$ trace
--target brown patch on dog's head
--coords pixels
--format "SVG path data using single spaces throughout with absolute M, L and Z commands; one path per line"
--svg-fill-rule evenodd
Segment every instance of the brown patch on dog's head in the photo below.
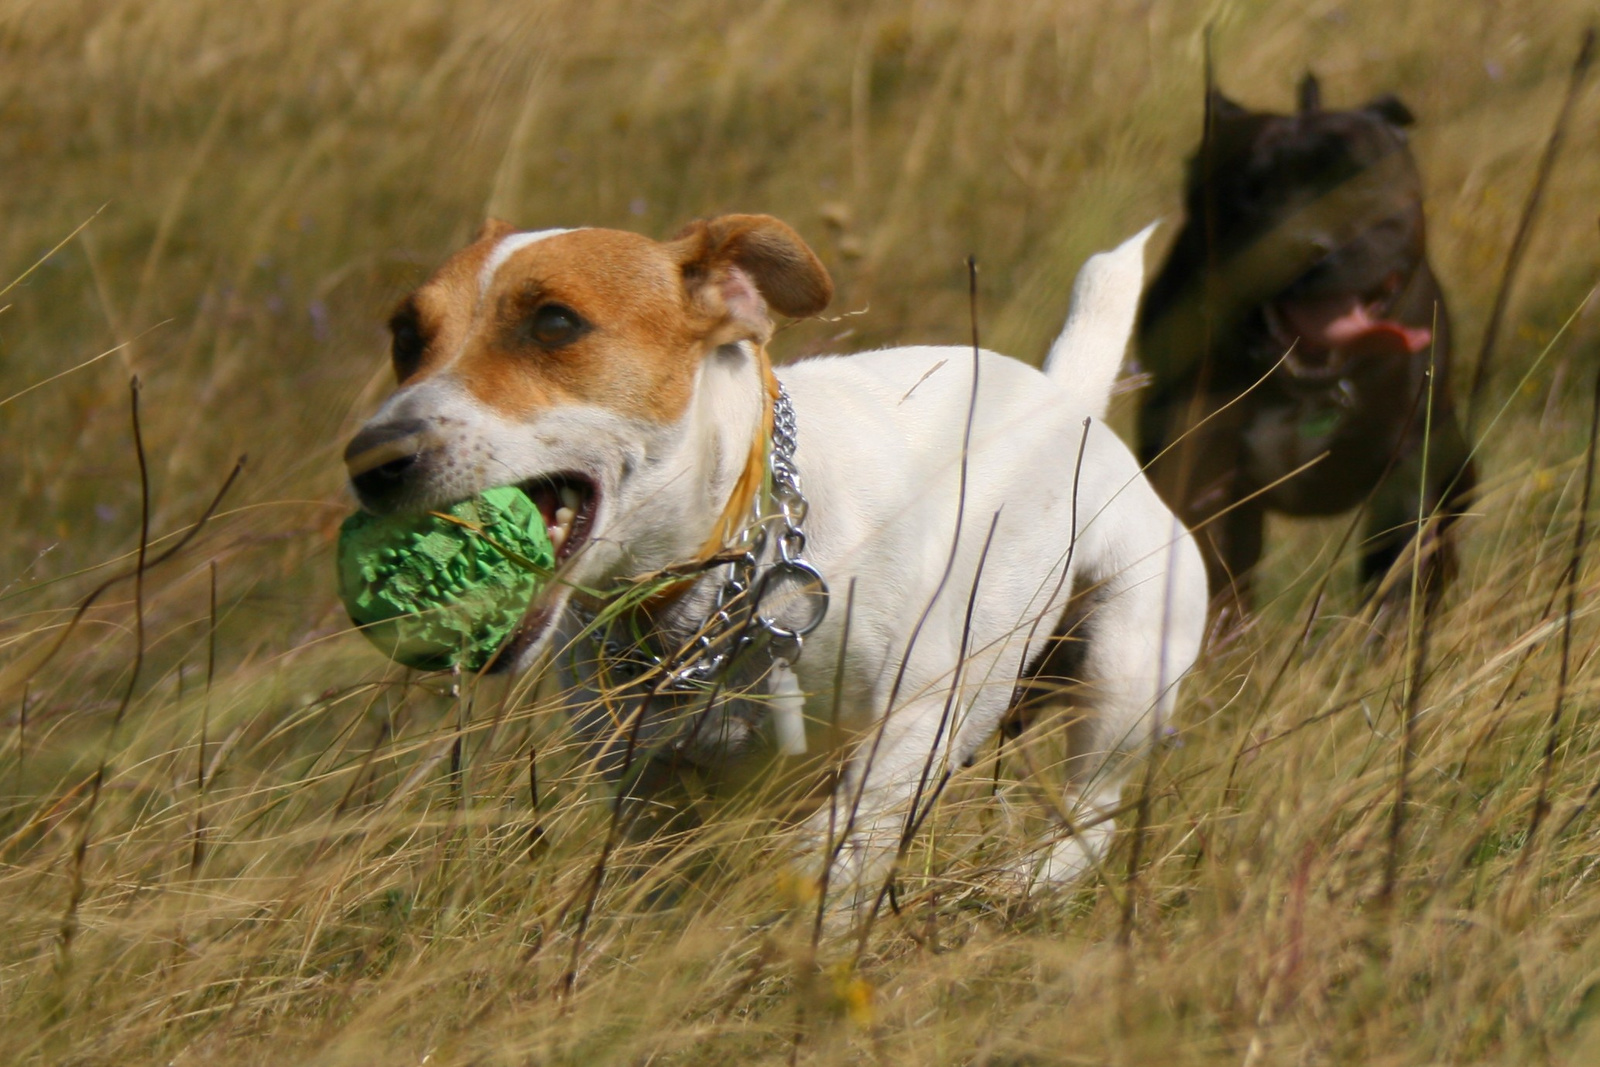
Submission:
M 473 242 L 447 259 L 424 284 L 401 301 L 388 322 L 392 340 L 391 355 L 397 382 L 403 386 L 438 369 L 446 361 L 446 355 L 462 346 L 472 322 L 471 309 L 476 301 L 479 274 L 499 240 L 510 231 L 509 224 L 491 218 L 481 229 Z
M 495 219 L 486 224 L 474 243 L 456 254 L 402 304 L 392 321 L 397 375 L 403 383 L 448 369 L 480 402 L 515 420 L 562 405 L 592 405 L 655 422 L 675 421 L 687 407 L 700 361 L 715 348 L 744 340 L 762 346 L 774 330 L 769 308 L 792 318 L 818 313 L 831 297 L 832 283 L 819 260 L 791 228 L 767 215 L 728 215 L 694 222 L 665 244 L 625 231 L 586 228 L 527 239 Z

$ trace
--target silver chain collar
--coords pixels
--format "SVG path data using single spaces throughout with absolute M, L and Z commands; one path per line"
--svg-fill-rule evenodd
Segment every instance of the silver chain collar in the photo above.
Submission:
M 726 565 L 726 576 L 716 592 L 708 617 L 695 629 L 695 635 L 677 654 L 659 655 L 642 642 L 619 641 L 588 618 L 589 637 L 610 673 L 626 683 L 658 672 L 664 676 L 656 687 L 665 692 L 703 691 L 719 683 L 734 663 L 757 646 L 763 646 L 770 662 L 791 664 L 799 658 L 805 638 L 822 623 L 830 600 L 827 584 L 816 567 L 803 557 L 807 539 L 802 526 L 809 510 L 794 457 L 797 446 L 797 423 L 793 405 L 781 382 L 773 404 L 772 446 L 768 455 L 769 493 L 755 495 L 749 524 L 742 536 L 742 553 Z M 809 615 L 791 626 L 761 609 L 784 584 L 794 585 L 790 601 L 802 600 L 810 604 Z M 772 525 L 782 525 L 776 537 L 776 558 L 766 563 Z M 777 513 L 763 514 L 763 496 L 770 496 Z

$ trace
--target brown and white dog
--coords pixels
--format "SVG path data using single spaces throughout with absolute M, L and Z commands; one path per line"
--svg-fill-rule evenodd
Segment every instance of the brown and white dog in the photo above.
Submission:
M 437 508 L 498 485 L 523 485 L 541 508 L 558 549 L 559 572 L 500 656 L 499 665 L 524 670 L 546 649 L 572 648 L 596 606 L 588 593 L 709 556 L 738 542 L 766 472 L 777 380 L 783 382 L 798 422 L 796 463 L 808 505 L 806 554 L 836 595 L 792 670 L 803 698 L 804 743 L 817 752 L 839 722 L 856 741 L 835 809 L 843 876 L 878 874 L 899 840 L 912 798 L 976 756 L 1048 650 L 1072 596 L 1083 654 L 1071 656 L 1089 708 L 1071 736 L 1071 802 L 1085 824 L 1038 859 L 1041 877 L 1061 881 L 1081 871 L 1112 830 L 1099 813 L 1116 805 L 1127 760 L 1169 710 L 1201 643 L 1207 591 L 1198 548 L 1146 482 L 1130 452 L 1100 421 L 1134 321 L 1147 231 L 1084 266 L 1068 321 L 1043 373 L 1013 359 L 963 348 L 911 347 L 805 361 L 773 372 L 765 352 L 775 313 L 798 318 L 822 311 L 833 289 L 824 267 L 790 227 L 766 215 L 731 215 L 695 222 L 667 243 L 607 228 L 521 232 L 495 221 L 402 303 L 391 324 L 398 389 L 351 442 L 345 460 L 362 505 L 381 513 Z M 703 693 L 691 728 L 682 715 L 644 733 L 655 752 L 717 767 L 759 759 L 776 747 L 766 703 L 720 700 L 709 732 Z M 660 649 L 684 646 L 710 619 L 726 570 L 719 565 L 641 609 Z M 602 747 L 617 729 L 612 717 L 578 715 L 578 728 Z M 810 824 L 819 837 L 829 831 L 827 809 Z

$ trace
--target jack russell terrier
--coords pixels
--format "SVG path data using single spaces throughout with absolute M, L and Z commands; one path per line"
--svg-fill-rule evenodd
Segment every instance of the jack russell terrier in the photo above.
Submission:
M 540 508 L 557 551 L 557 571 L 490 669 L 526 670 L 548 649 L 559 651 L 588 693 L 575 702 L 575 724 L 634 797 L 651 800 L 650 768 L 669 758 L 714 771 L 854 740 L 833 799 L 807 826 L 830 844 L 840 878 L 867 879 L 884 873 L 954 769 L 971 763 L 1010 709 L 1070 691 L 1081 717 L 1068 731 L 1069 825 L 1029 863 L 1038 878 L 1061 883 L 1086 870 L 1107 842 L 1129 760 L 1172 709 L 1177 684 L 1201 648 L 1207 600 L 1205 569 L 1194 541 L 1150 487 L 1130 451 L 1101 421 L 1137 313 L 1147 231 L 1086 263 L 1044 370 L 975 348 L 914 346 L 805 361 L 774 371 L 765 352 L 778 315 L 817 315 L 833 295 L 827 271 L 793 229 L 768 215 L 730 215 L 694 222 L 668 242 L 601 228 L 520 232 L 495 220 L 402 303 L 390 323 L 398 389 L 350 443 L 345 460 L 360 503 L 378 514 L 436 509 L 498 485 L 522 486 Z

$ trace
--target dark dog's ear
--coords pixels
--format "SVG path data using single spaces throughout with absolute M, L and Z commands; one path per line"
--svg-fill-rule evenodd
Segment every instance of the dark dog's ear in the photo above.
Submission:
M 1228 121 L 1249 114 L 1248 109 L 1226 97 L 1220 90 L 1213 88 L 1208 91 L 1208 116 L 1213 121 Z
M 485 221 L 474 238 L 474 243 L 486 240 L 499 239 L 516 231 L 515 226 L 504 220 L 490 216 Z
M 1300 114 L 1305 115 L 1317 113 L 1321 110 L 1321 102 L 1320 85 L 1314 73 L 1308 70 L 1298 85 L 1298 109 Z
M 1413 125 L 1416 120 L 1409 108 L 1395 95 L 1386 93 L 1370 102 L 1362 109 L 1374 113 L 1394 126 L 1405 127 Z
M 768 307 L 795 319 L 820 313 L 832 298 L 833 286 L 828 272 L 805 242 L 788 225 L 768 215 L 725 215 L 693 222 L 679 232 L 670 246 L 678 256 L 685 286 L 706 311 L 722 321 L 723 328 L 717 331 L 716 343 L 747 339 L 765 343 L 772 333 Z

